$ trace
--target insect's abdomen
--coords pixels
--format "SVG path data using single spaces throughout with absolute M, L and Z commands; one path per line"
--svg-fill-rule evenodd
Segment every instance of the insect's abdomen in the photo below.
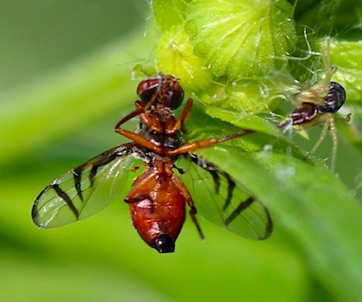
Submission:
M 173 252 L 175 242 L 182 228 L 185 218 L 185 202 L 182 195 L 175 195 L 173 203 L 153 202 L 148 199 L 145 199 L 139 202 L 135 202 L 130 205 L 131 211 L 131 215 L 134 226 L 139 234 L 146 243 L 152 247 L 157 249 L 157 239 L 162 237 L 164 238 L 168 237 L 170 246 L 168 249 L 161 252 Z
M 325 101 L 323 105 L 321 105 L 317 106 L 318 111 L 321 113 L 336 113 L 343 105 L 346 99 L 346 94 L 345 90 L 341 84 L 334 82 L 330 82 L 328 94 L 325 98 Z
M 147 172 L 135 180 L 133 188 L 126 197 L 125 201 L 130 204 L 131 217 L 135 228 L 144 241 L 150 246 L 162 253 L 174 252 L 175 242 L 182 228 L 185 218 L 185 198 L 175 183 L 170 179 L 164 179 L 160 175 Z

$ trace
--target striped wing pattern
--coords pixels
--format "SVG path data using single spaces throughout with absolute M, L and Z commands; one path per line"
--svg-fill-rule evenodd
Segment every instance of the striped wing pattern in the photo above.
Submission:
M 245 188 L 234 180 L 229 174 L 212 163 L 193 153 L 189 153 L 179 158 L 175 165 L 177 168 L 182 170 L 180 177 L 185 183 L 189 190 L 199 214 L 206 219 L 235 233 L 246 238 L 260 240 L 268 238 L 272 232 L 273 226 L 270 214 L 263 204 L 245 192 Z
M 114 198 L 118 196 L 122 197 L 129 188 L 133 177 L 132 167 L 136 164 L 136 155 L 132 150 L 133 144 L 129 143 L 124 145 L 118 146 L 102 153 L 76 168 L 69 171 L 66 174 L 55 180 L 40 193 L 35 202 L 32 211 L 32 217 L 35 224 L 43 228 L 52 228 L 61 226 L 84 218 L 94 214 L 102 209 L 110 203 Z

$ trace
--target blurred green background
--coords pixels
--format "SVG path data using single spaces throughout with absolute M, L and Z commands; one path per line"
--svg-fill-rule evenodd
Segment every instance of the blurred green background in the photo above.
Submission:
M 125 141 L 112 130 L 117 121 L 133 108 L 133 102 L 136 98 L 135 89 L 139 79 L 132 77 L 132 66 L 149 58 L 153 47 L 143 36 L 148 29 L 151 12 L 148 2 L 143 0 L 101 1 L 11 1 L 1 0 L 0 5 L 0 124 L 1 128 L 0 173 L 0 301 L 7 301 L 265 301 L 332 301 L 341 297 L 333 292 L 337 283 L 319 279 L 312 261 L 308 261 L 299 241 L 287 232 L 277 214 L 275 234 L 268 241 L 258 242 L 244 239 L 200 219 L 207 240 L 201 242 L 193 225 L 188 219 L 177 243 L 176 254 L 161 255 L 144 244 L 131 225 L 127 205 L 116 201 L 103 211 L 86 220 L 54 230 L 39 230 L 31 221 L 30 212 L 35 196 L 54 178 L 99 153 Z M 360 178 L 354 180 L 357 184 L 362 182 Z M 361 275 L 355 275 L 355 284 Z

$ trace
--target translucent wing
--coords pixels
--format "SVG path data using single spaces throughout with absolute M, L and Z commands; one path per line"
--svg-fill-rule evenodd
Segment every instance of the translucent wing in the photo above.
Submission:
M 119 195 L 123 197 L 126 191 L 131 186 L 131 180 L 135 175 L 132 169 L 136 164 L 136 156 L 132 150 L 133 144 L 127 144 L 115 147 L 95 157 L 78 167 L 67 172 L 66 174 L 55 180 L 42 191 L 36 199 L 32 209 L 32 217 L 35 224 L 43 228 L 49 228 L 58 227 L 87 217 L 99 211 L 109 204 L 112 199 Z
M 189 153 L 179 158 L 175 164 L 177 168 L 182 170 L 180 176 L 188 188 L 192 197 L 198 212 L 204 218 L 237 234 L 247 238 L 259 240 L 267 238 L 271 235 L 273 227 L 271 218 L 269 213 L 265 206 L 253 197 L 246 193 L 242 185 L 238 183 L 227 173 L 212 163 L 193 153 Z

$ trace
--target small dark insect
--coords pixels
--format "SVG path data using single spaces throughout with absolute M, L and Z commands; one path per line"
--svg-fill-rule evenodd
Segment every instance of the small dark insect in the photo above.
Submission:
M 136 110 L 125 117 L 115 126 L 115 131 L 131 140 L 131 142 L 113 148 L 93 158 L 57 179 L 45 188 L 36 199 L 32 211 L 32 217 L 35 224 L 43 228 L 53 228 L 79 220 L 98 212 L 117 196 L 125 196 L 124 201 L 130 205 L 131 216 L 134 226 L 142 238 L 147 244 L 161 253 L 174 252 L 175 243 L 185 220 L 186 202 L 190 208 L 190 215 L 201 237 L 205 237 L 196 218 L 196 205 L 205 218 L 245 237 L 258 240 L 268 238 L 272 231 L 272 221 L 268 211 L 261 203 L 246 193 L 244 188 L 226 172 L 192 152 L 198 149 L 207 147 L 251 133 L 249 129 L 219 138 L 213 138 L 186 143 L 183 142 L 182 130 L 190 115 L 193 102 L 190 98 L 177 119 L 172 111 L 180 106 L 184 97 L 184 92 L 175 76 L 160 74 L 143 81 L 137 86 L 137 93 L 140 99 L 135 102 Z M 134 132 L 121 128 L 121 125 L 136 116 L 140 117 L 138 129 Z M 127 181 L 130 178 L 134 179 L 130 190 L 126 195 Z
M 297 126 L 297 130 L 307 129 L 317 124 L 324 123 L 324 127 L 319 139 L 309 153 L 309 155 L 313 154 L 318 148 L 324 139 L 329 129 L 333 141 L 332 160 L 331 160 L 333 171 L 334 169 L 337 147 L 337 132 L 334 115 L 343 105 L 346 99 L 346 92 L 342 85 L 338 83 L 330 81 L 337 68 L 338 67 L 332 66 L 324 82 L 317 84 L 310 88 L 301 92 L 296 101 L 296 109 L 289 115 L 287 120 L 279 125 L 280 128 L 289 128 L 292 126 Z M 351 116 L 347 114 L 347 117 L 343 119 L 348 122 Z

